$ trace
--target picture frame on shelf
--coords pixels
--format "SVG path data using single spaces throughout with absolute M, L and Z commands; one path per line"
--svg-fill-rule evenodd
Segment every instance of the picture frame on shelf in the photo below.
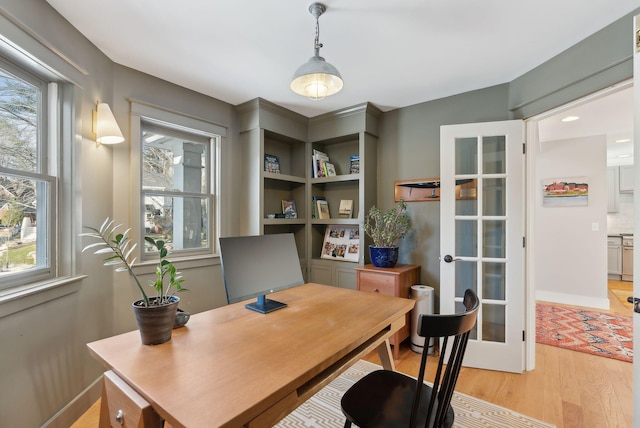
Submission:
M 339 212 L 339 218 L 350 218 L 352 217 L 353 207 L 353 200 L 342 200 L 340 201 Z
M 330 225 L 326 227 L 322 250 L 321 258 L 325 259 L 355 262 L 359 261 L 360 246 L 359 231 L 359 227 L 355 225 Z
M 320 219 L 329 219 L 331 218 L 329 208 L 328 201 L 323 199 L 324 200 L 316 200 L 318 217 Z
M 355 154 L 350 156 L 350 174 L 357 174 L 360 172 L 359 165 L 359 154 Z
M 264 171 L 266 172 L 278 174 L 282 171 L 280 171 L 280 166 L 279 157 L 275 155 L 267 154 L 265 152 L 264 159 Z
M 296 205 L 294 200 L 282 200 L 282 214 L 283 212 L 285 218 L 293 219 L 297 218 L 297 212 Z

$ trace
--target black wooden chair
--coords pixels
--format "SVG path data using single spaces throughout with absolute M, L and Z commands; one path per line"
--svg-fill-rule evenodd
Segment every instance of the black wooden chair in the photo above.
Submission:
M 345 428 L 351 427 L 352 423 L 362 428 L 385 427 L 452 427 L 454 418 L 454 413 L 450 403 L 462 364 L 470 332 L 476 322 L 479 301 L 475 293 L 469 288 L 462 299 L 467 312 L 449 315 L 420 315 L 417 333 L 425 339 L 418 379 L 393 371 L 380 370 L 370 373 L 353 385 L 343 396 L 341 402 L 342 410 L 346 418 Z M 439 361 L 432 388 L 423 383 L 429 347 L 429 338 L 443 338 Z M 448 360 L 444 361 L 447 351 L 451 351 Z

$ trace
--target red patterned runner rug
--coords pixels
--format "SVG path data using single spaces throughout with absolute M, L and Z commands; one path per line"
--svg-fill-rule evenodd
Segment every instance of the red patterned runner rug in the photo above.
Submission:
M 633 340 L 632 317 L 623 316 L 583 309 L 538 302 L 536 306 L 536 342 L 539 343 L 629 362 L 633 361 Z

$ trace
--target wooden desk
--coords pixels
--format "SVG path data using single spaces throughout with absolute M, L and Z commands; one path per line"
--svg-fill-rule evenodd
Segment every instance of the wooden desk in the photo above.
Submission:
M 245 309 L 242 302 L 194 315 L 185 327 L 174 330 L 171 342 L 155 346 L 142 346 L 138 330 L 88 344 L 89 352 L 107 368 L 115 373 L 153 406 L 156 412 L 174 427 L 227 426 L 272 426 L 367 353 L 377 348 L 386 369 L 394 369 L 387 338 L 400 329 L 414 304 L 413 300 L 378 295 L 316 284 L 307 284 L 269 295 L 273 299 L 287 303 L 289 307 L 265 315 Z
M 420 283 L 420 265 L 405 265 L 399 264 L 392 268 L 376 268 L 371 263 L 364 266 L 355 268 L 357 277 L 357 289 L 361 291 L 376 293 L 383 295 L 407 298 L 410 296 L 410 287 Z M 393 345 L 393 357 L 399 360 L 399 353 L 400 343 L 410 335 L 410 314 L 406 314 L 406 319 L 405 326 L 390 338 L 390 344 Z

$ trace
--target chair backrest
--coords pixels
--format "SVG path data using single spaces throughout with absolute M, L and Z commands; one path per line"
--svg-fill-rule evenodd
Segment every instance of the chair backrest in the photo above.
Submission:
M 463 301 L 466 311 L 462 313 L 450 314 L 424 314 L 419 317 L 417 334 L 425 338 L 425 344 L 422 355 L 417 387 L 412 408 L 411 425 L 414 428 L 420 402 L 429 347 L 426 346 L 431 338 L 443 338 L 437 370 L 433 383 L 433 390 L 428 407 L 425 427 L 437 427 L 441 425 L 446 416 L 461 367 L 470 332 L 473 328 L 476 322 L 479 300 L 473 290 L 467 289 L 464 294 Z M 449 350 L 449 357 L 443 374 L 444 359 Z

